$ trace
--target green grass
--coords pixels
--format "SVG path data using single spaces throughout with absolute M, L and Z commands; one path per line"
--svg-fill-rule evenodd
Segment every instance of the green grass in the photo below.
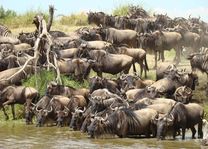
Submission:
M 56 73 L 54 71 L 50 71 L 42 70 L 41 72 L 36 75 L 38 76 L 33 75 L 25 80 L 23 80 L 23 84 L 24 86 L 28 86 L 36 88 L 39 92 L 41 96 L 44 95 L 47 87 L 47 85 L 50 81 L 54 81 L 56 76 Z M 75 80 L 71 77 L 66 77 L 68 76 L 61 75 L 61 80 L 62 78 L 63 85 L 71 86 L 75 88 L 81 88 L 83 87 L 88 88 L 89 85 L 87 80 L 86 80 L 83 82 L 82 83 Z M 36 82 L 37 80 L 37 84 L 36 86 Z

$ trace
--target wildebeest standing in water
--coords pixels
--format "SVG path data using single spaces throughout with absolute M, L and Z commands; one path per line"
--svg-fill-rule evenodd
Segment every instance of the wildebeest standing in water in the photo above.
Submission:
M 157 126 L 157 138 L 160 139 L 164 139 L 166 135 L 167 130 L 171 128 L 172 128 L 173 132 L 173 137 L 175 140 L 176 134 L 176 133 L 181 127 L 182 131 L 182 139 L 185 139 L 185 130 L 190 128 L 192 132 L 192 137 L 194 140 L 196 131 L 194 127 L 197 123 L 198 125 L 198 138 L 202 138 L 203 137 L 202 126 L 202 122 L 204 114 L 204 112 L 203 108 L 199 105 L 195 103 L 192 103 L 185 105 L 181 103 L 178 103 L 176 102 L 170 112 L 166 115 L 160 118 L 156 118 L 153 120 L 154 122 Z
M 91 137 L 98 137 L 103 134 L 110 134 L 117 135 L 122 138 L 124 137 L 133 136 L 144 135 L 149 138 L 151 134 L 155 135 L 154 131 L 150 129 L 151 127 L 151 118 L 157 115 L 157 113 L 155 110 L 151 109 L 145 109 L 134 111 L 132 111 L 128 109 L 122 109 L 114 112 L 108 116 L 104 119 L 99 117 L 95 117 L 88 128 L 88 132 Z

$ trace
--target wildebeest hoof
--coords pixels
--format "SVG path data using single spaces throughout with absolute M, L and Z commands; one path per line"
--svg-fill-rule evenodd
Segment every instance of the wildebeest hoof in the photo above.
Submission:
M 9 120 L 9 117 L 7 116 L 6 115 L 5 120 Z
M 13 118 L 13 120 L 17 120 L 17 118 Z

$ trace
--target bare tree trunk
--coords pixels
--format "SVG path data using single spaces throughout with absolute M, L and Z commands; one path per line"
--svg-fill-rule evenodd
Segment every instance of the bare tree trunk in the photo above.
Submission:
M 42 15 L 38 15 L 36 16 L 34 21 L 37 26 L 39 34 L 37 39 L 36 39 L 34 47 L 33 46 L 34 52 L 34 56 L 29 58 L 25 63 L 20 70 L 15 73 L 5 80 L 9 80 L 11 79 L 23 71 L 24 71 L 25 67 L 29 64 L 30 61 L 35 61 L 35 75 L 37 75 L 37 64 L 40 57 L 40 53 L 45 54 L 47 65 L 48 68 L 52 67 L 53 68 L 56 70 L 57 76 L 56 81 L 61 84 L 62 84 L 62 81 L 61 81 L 59 68 L 57 64 L 56 56 L 51 50 L 52 40 L 50 34 L 48 33 L 48 29 L 49 27 L 49 31 L 52 24 L 52 21 L 54 8 L 51 6 L 50 5 L 51 17 L 52 17 L 49 22 L 49 24 L 47 27 L 46 21 L 44 20 Z M 50 62 L 50 59 L 49 54 L 53 54 L 53 56 L 54 64 Z M 37 79 L 36 81 L 36 87 L 37 85 Z M 43 50 L 47 50 L 45 51 L 43 53 Z M 2 81 L 1 79 L 0 81 Z M 45 48 L 46 47 L 48 48 Z
M 54 6 L 50 5 L 49 8 L 49 18 L 47 28 L 48 33 L 49 32 L 52 25 L 54 12 Z

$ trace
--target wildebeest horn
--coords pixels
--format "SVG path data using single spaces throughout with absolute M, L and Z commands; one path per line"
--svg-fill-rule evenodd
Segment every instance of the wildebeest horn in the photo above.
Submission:
M 38 110 L 38 106 L 34 109 L 38 112 L 42 110 L 43 109 Z
M 32 105 L 35 107 L 37 105 L 31 102 L 31 106 Z
M 83 112 L 85 112 L 87 108 L 85 107 L 84 106 Z
M 70 111 L 68 107 L 64 106 L 64 108 L 68 111 Z
M 51 105 L 50 108 L 51 109 L 46 111 L 49 113 L 52 112 L 53 109 Z
M 170 113 L 170 116 L 169 121 L 172 122 L 174 118 L 172 113 L 171 115 Z
M 115 99 L 111 105 L 110 104 L 110 109 L 113 111 L 115 111 L 116 108 L 112 108 L 113 103 L 114 105 Z
M 104 121 L 106 121 L 108 117 L 108 116 L 107 112 L 106 115 L 104 119 Z
M 130 106 L 127 100 L 126 102 L 126 108 L 130 108 L 128 107 Z

